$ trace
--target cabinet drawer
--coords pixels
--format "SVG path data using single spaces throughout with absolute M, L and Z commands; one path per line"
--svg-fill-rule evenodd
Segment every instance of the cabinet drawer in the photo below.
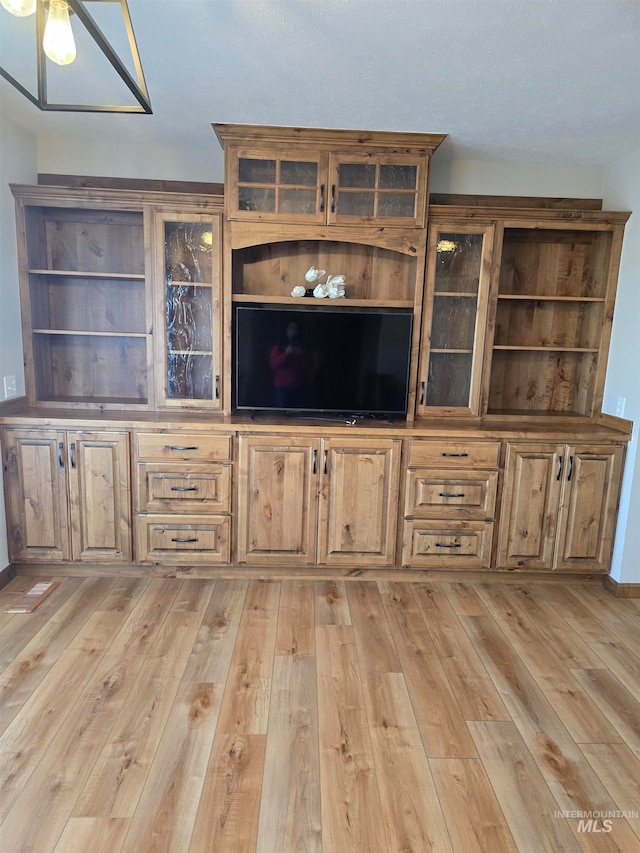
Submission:
M 454 474 L 437 469 L 420 469 L 409 469 L 406 485 L 405 500 L 405 515 L 426 518 L 490 519 L 494 516 L 497 482 L 497 471 L 461 471 Z
M 472 469 L 479 468 L 498 468 L 500 441 L 478 441 L 450 440 L 445 439 L 423 440 L 418 439 L 410 441 L 409 466 L 451 467 Z
M 227 460 L 231 458 L 231 435 L 225 435 L 206 433 L 148 433 L 138 432 L 136 436 L 136 450 L 137 458 L 142 461 L 211 461 Z
M 138 560 L 142 562 L 189 564 L 227 564 L 230 559 L 230 516 L 220 516 L 205 518 L 184 516 L 140 516 L 137 520 L 137 538 Z
M 231 465 L 207 465 L 156 463 L 139 463 L 137 467 L 137 508 L 139 512 L 151 512 L 206 513 L 210 514 L 227 513 L 231 511 Z
M 410 520 L 404 523 L 403 565 L 418 568 L 451 569 L 490 569 L 493 524 L 475 521 L 443 522 L 414 521 Z

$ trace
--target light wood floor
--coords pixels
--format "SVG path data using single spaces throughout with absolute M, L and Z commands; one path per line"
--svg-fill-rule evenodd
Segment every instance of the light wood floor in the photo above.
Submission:
M 640 601 L 615 599 L 595 585 L 435 583 L 69 578 L 31 615 L 6 615 L 6 605 L 34 581 L 21 575 L 0 593 L 0 765 L 0 849 L 5 853 L 160 851 L 215 853 L 319 851 L 334 853 L 551 851 L 640 851 Z

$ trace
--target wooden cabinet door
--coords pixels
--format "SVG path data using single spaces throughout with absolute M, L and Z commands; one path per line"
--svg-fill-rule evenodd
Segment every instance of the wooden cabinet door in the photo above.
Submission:
M 156 214 L 155 243 L 156 363 L 156 395 L 158 404 L 163 407 L 221 409 L 223 396 L 221 294 L 222 234 L 221 215 L 161 212 Z
M 618 446 L 582 447 L 568 446 L 565 460 L 565 479 L 555 563 L 555 568 L 560 570 L 599 571 L 609 571 L 622 472 L 624 449 Z
M 67 434 L 69 500 L 72 535 L 72 559 L 82 561 L 128 561 L 132 560 L 131 537 L 131 506 L 128 434 L 113 432 L 71 432 Z
M 4 431 L 5 485 L 10 561 L 57 562 L 70 559 L 71 555 L 66 483 L 64 432 L 52 430 L 8 429 Z
M 423 416 L 473 415 L 479 412 L 483 355 L 487 319 L 489 287 L 494 235 L 494 226 L 472 223 L 432 223 L 429 227 L 428 265 L 426 274 L 425 307 L 419 376 L 418 414 Z
M 280 442 L 265 437 L 241 435 L 239 442 L 239 474 L 237 522 L 238 530 L 237 558 L 239 563 L 260 564 L 304 565 L 314 563 L 316 558 L 318 485 L 317 472 L 320 444 L 318 440 L 286 437 Z
M 420 228 L 424 226 L 426 215 L 426 195 L 428 158 L 422 155 L 410 154 L 348 153 L 330 153 L 329 160 L 329 189 L 327 201 L 327 219 L 329 224 L 352 224 L 412 227 Z
M 497 568 L 525 568 L 535 570 L 551 570 L 553 565 L 558 513 L 564 468 L 563 460 L 564 444 L 510 443 L 507 447 L 503 493 L 501 502 L 502 510 L 499 530 Z
M 395 553 L 399 495 L 399 475 L 401 448 L 401 440 L 361 440 L 323 440 L 320 499 L 319 546 L 319 562 L 331 565 L 386 566 L 395 565 Z
M 229 219 L 260 221 L 275 221 L 312 224 L 322 224 L 326 221 L 327 194 L 326 155 L 311 149 L 297 151 L 286 145 L 281 148 L 276 146 L 263 149 L 250 147 L 232 147 L 227 150 L 225 189 Z

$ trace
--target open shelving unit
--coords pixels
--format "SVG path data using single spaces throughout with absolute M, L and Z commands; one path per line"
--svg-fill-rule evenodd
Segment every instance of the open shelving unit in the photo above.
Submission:
M 608 308 L 606 291 L 611 250 L 611 232 L 585 229 L 505 228 L 499 280 L 488 401 L 488 413 L 513 412 L 543 412 L 551 414 L 590 415 L 594 408 L 598 369 Z
M 415 299 L 417 259 L 395 251 L 366 244 L 316 240 L 286 240 L 236 249 L 233 253 L 233 300 L 239 302 L 271 302 L 279 304 L 323 303 L 338 302 L 343 305 L 412 308 Z M 291 290 L 297 285 L 312 287 L 305 279 L 305 274 L 311 266 L 325 270 L 327 274 L 344 274 L 346 281 L 346 298 L 338 300 L 290 297 Z
M 29 206 L 26 210 L 28 303 L 30 315 L 25 344 L 26 356 L 33 366 L 34 399 L 36 403 L 77 404 L 125 407 L 147 405 L 150 343 L 147 327 L 147 305 L 143 215 L 141 211 L 99 210 Z

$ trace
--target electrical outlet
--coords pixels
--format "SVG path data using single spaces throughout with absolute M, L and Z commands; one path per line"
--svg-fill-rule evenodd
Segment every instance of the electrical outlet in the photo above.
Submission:
M 16 375 L 8 375 L 4 377 L 4 392 L 5 400 L 16 396 L 17 392 L 16 381 Z
M 618 417 L 624 417 L 624 412 L 626 401 L 626 397 L 618 397 L 617 402 L 615 414 Z

